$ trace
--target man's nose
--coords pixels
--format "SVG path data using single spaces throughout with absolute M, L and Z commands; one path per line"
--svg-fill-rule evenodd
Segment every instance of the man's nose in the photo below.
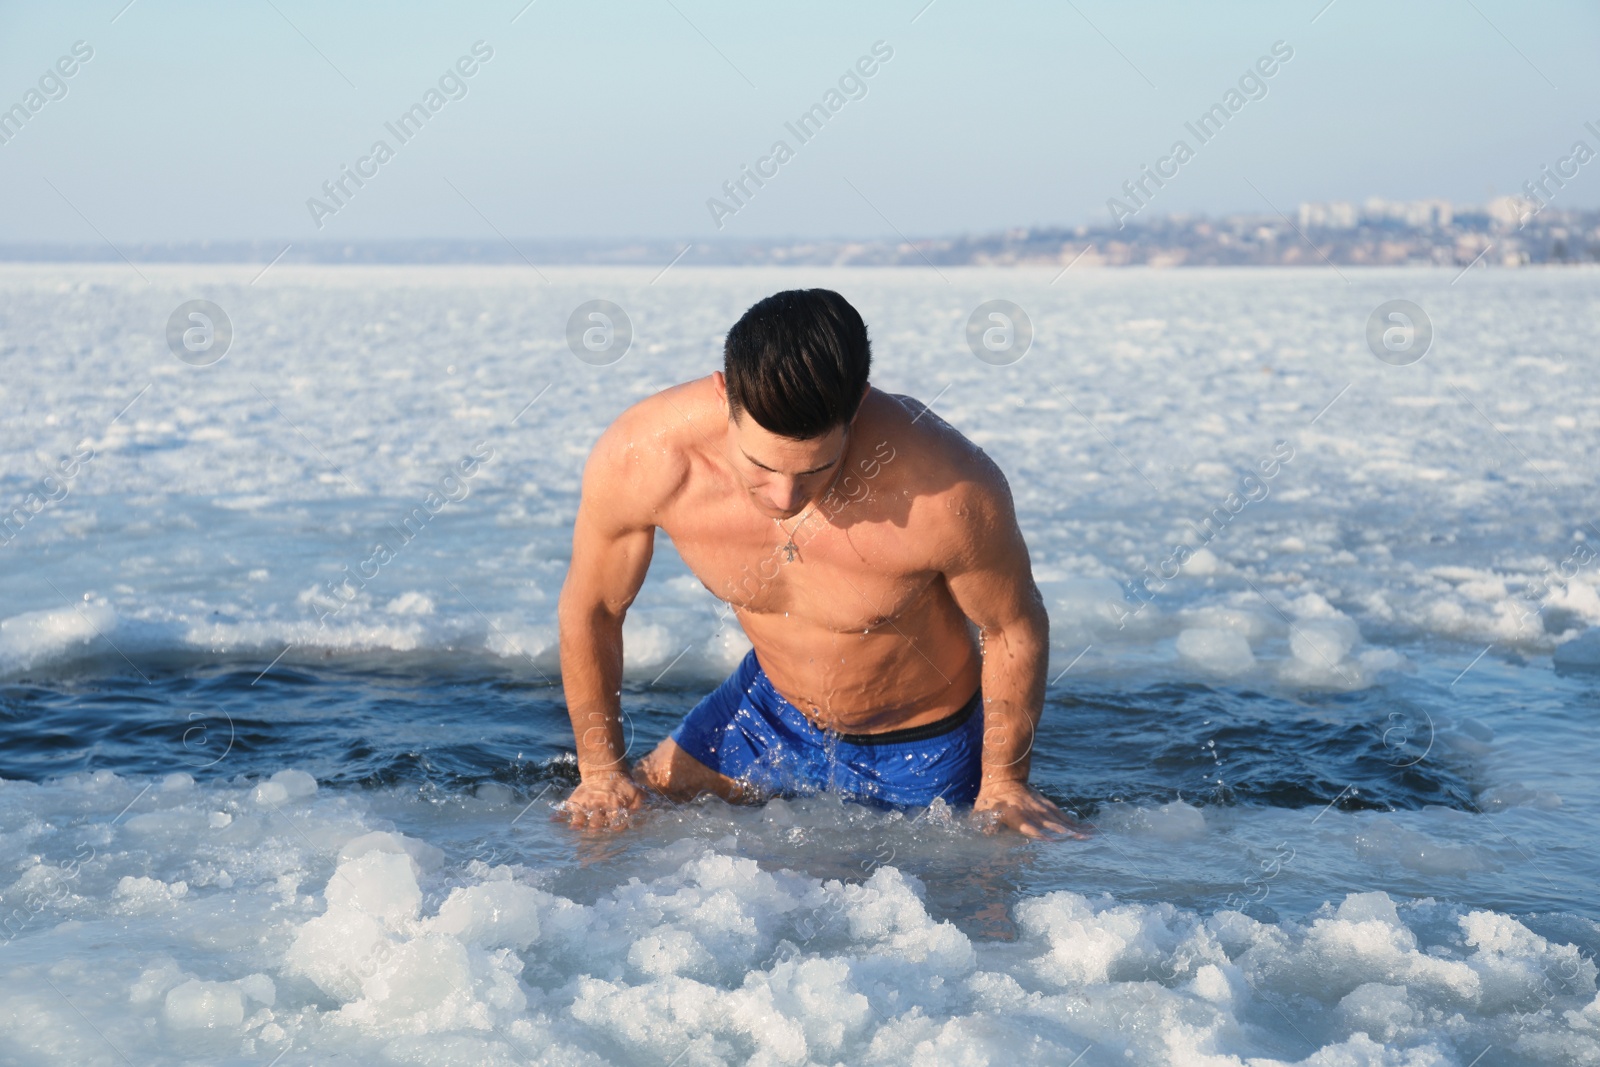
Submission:
M 791 479 L 778 478 L 773 480 L 771 491 L 774 504 L 779 510 L 790 511 L 795 509 L 801 503 L 801 494 L 798 479 Z

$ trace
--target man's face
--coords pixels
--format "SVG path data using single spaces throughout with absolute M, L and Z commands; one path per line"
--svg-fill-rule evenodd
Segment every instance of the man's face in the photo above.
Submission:
M 758 510 L 771 517 L 783 519 L 794 517 L 831 485 L 843 460 L 847 434 L 844 427 L 837 427 L 817 439 L 803 441 L 783 437 L 767 431 L 746 414 L 729 419 L 728 454 Z

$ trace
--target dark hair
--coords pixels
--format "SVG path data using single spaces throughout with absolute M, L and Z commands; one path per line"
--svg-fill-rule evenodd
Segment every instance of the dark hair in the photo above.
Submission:
M 752 305 L 726 335 L 724 371 L 731 416 L 746 412 L 768 432 L 799 440 L 811 440 L 853 420 L 865 391 L 871 360 L 868 332 L 860 314 L 838 293 L 824 289 L 782 291 Z

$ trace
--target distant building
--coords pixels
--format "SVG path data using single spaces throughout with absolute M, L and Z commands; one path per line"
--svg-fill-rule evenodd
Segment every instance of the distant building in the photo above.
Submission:
M 1454 212 L 1450 201 L 1435 199 L 1412 201 L 1390 201 L 1373 196 L 1363 203 L 1361 215 L 1363 222 L 1379 224 L 1400 224 L 1412 228 L 1449 227 L 1453 219 Z
M 1495 197 L 1485 207 L 1485 212 L 1493 223 L 1499 227 L 1508 229 L 1518 227 L 1535 212 L 1535 206 L 1533 202 L 1522 197 L 1514 195 Z
M 1302 229 L 1320 229 L 1347 230 L 1356 228 L 1359 221 L 1359 212 L 1354 204 L 1340 201 L 1323 204 L 1315 203 L 1302 203 L 1299 208 L 1299 224 Z

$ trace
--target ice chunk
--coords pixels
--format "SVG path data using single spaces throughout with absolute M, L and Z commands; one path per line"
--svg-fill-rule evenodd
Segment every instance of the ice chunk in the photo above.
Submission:
M 239 988 L 231 983 L 209 982 L 191 979 L 173 988 L 167 994 L 164 1006 L 164 1015 L 169 1025 L 183 1030 L 230 1028 L 238 1027 L 244 1020 L 244 998 Z
M 1343 661 L 1360 639 L 1359 630 L 1354 621 L 1347 618 L 1317 618 L 1299 621 L 1290 628 L 1290 649 L 1295 658 L 1311 666 L 1330 668 Z
M 1361 984 L 1340 1000 L 1339 1011 L 1351 1029 L 1361 1031 L 1377 1041 L 1393 1042 L 1407 1032 L 1419 1017 L 1408 1001 L 1406 987 L 1370 982 Z
M 53 608 L 25 613 L 0 620 L 0 674 L 30 669 L 53 660 L 86 652 L 91 643 L 115 630 L 117 619 L 115 612 L 105 603 L 97 601 L 65 608 Z
M 1249 670 L 1256 662 L 1248 641 L 1240 634 L 1229 630 L 1192 628 L 1182 631 L 1177 638 L 1177 651 L 1184 657 L 1209 672 L 1225 676 L 1237 675 Z
M 1216 964 L 1206 963 L 1197 968 L 1195 976 L 1190 983 L 1190 990 L 1197 996 L 1219 1006 L 1229 1005 L 1234 1001 L 1235 992 L 1226 972 Z
M 1548 790 L 1532 790 L 1521 783 L 1513 781 L 1489 789 L 1480 794 L 1479 803 L 1487 811 L 1497 811 L 1510 807 L 1527 806 L 1547 810 L 1555 810 L 1563 805 L 1560 795 Z
M 427 594 L 412 590 L 404 593 L 388 602 L 384 609 L 388 614 L 422 616 L 433 614 L 436 606 L 434 600 Z
M 803 1028 L 808 1049 L 825 1056 L 837 1057 L 847 1039 L 862 1033 L 873 1020 L 871 1005 L 867 998 L 854 987 L 851 968 L 845 960 L 813 958 L 784 963 L 777 967 L 768 981 L 773 1007 L 787 1017 L 798 1020 Z
M 1338 905 L 1335 915 L 1339 920 L 1358 923 L 1377 922 L 1395 928 L 1404 928 L 1395 903 L 1385 892 L 1347 893 L 1345 900 Z
M 1456 845 L 1434 838 L 1426 833 L 1406 828 L 1385 820 L 1373 820 L 1363 825 L 1357 833 L 1355 843 L 1357 855 L 1369 862 L 1395 861 L 1407 868 L 1431 875 L 1445 875 L 1458 876 L 1477 871 L 1494 869 L 1496 865 L 1487 853 L 1472 844 Z
M 1033 962 L 1040 979 L 1057 986 L 1076 987 L 1122 978 L 1147 977 L 1179 939 L 1167 922 L 1177 914 L 1169 904 L 1152 907 L 1118 904 L 1108 899 L 1092 902 L 1082 895 L 1063 890 L 1021 902 L 1016 908 L 1017 922 L 1025 933 L 1044 940 L 1050 948 L 1046 954 Z
M 353 909 L 330 907 L 323 915 L 312 919 L 301 927 L 285 956 L 285 973 L 306 977 L 328 995 L 348 1001 L 360 996 L 362 980 L 376 970 L 392 949 L 392 941 L 376 919 Z
M 1141 809 L 1133 821 L 1133 826 L 1163 841 L 1176 842 L 1204 837 L 1207 829 L 1204 814 L 1200 809 L 1179 799 L 1151 809 Z
M 1500 1010 L 1539 1010 L 1553 995 L 1590 994 L 1596 987 L 1597 967 L 1573 945 L 1555 945 L 1511 916 L 1478 909 L 1457 919 L 1467 945 L 1477 949 L 1468 960 L 1483 984 L 1482 1007 Z
M 933 920 L 925 910 L 916 880 L 890 865 L 876 868 L 863 887 L 866 891 L 847 912 L 852 936 L 859 940 L 873 941 L 898 956 L 941 974 L 966 973 L 974 964 L 974 951 L 969 939 L 952 924 Z
M 270 1008 L 276 1003 L 276 986 L 268 975 L 255 973 L 238 980 L 235 984 L 247 998 Z
M 116 897 L 127 910 L 142 911 L 168 907 L 187 895 L 189 888 L 185 881 L 166 882 L 146 876 L 123 876 L 113 891 Z
M 346 1008 L 347 1017 L 374 1026 L 427 1031 L 454 1021 L 459 1013 L 473 1008 L 471 968 L 466 947 L 455 939 L 442 936 L 426 936 L 395 945 L 389 953 L 377 960 L 373 973 L 362 983 L 362 997 Z
M 1445 1005 L 1469 1006 L 1475 1002 L 1482 988 L 1479 974 L 1465 962 L 1435 957 L 1422 951 L 1415 931 L 1401 919 L 1394 901 L 1384 891 L 1350 894 L 1331 915 L 1316 919 L 1305 934 L 1302 946 L 1284 963 L 1272 966 L 1279 988 L 1315 989 L 1341 997 L 1365 983 L 1379 981 L 1405 985 L 1412 995 L 1431 998 Z
M 537 910 L 541 894 L 531 887 L 510 881 L 501 881 L 454 889 L 440 908 L 438 914 L 430 923 L 432 929 L 483 947 L 508 946 L 524 950 L 537 939 L 540 931 Z
M 1600 671 L 1600 627 L 1589 627 L 1573 639 L 1556 646 L 1553 652 L 1553 661 L 1556 667 L 1566 670 L 1581 671 Z
M 1313 592 L 1309 592 L 1290 601 L 1289 609 L 1297 618 L 1306 620 L 1317 619 L 1339 619 L 1347 617 L 1334 606 L 1323 595 Z
M 703 945 L 686 930 L 669 929 L 657 934 L 651 934 L 636 940 L 628 952 L 628 963 L 642 973 L 659 978 L 682 974 L 694 976 L 708 975 L 712 972 L 714 961 Z
M 345 910 L 368 916 L 391 928 L 395 928 L 417 916 L 422 898 L 414 862 L 407 854 L 381 851 L 369 851 L 354 859 L 341 862 L 327 885 L 326 896 L 330 911 Z
M 340 850 L 340 861 L 356 859 L 373 852 L 410 856 L 419 871 L 435 870 L 443 861 L 444 855 L 440 849 L 423 841 L 397 833 L 382 831 L 374 831 L 351 839 Z
M 272 806 L 313 795 L 317 790 L 316 778 L 305 772 L 294 769 L 286 769 L 276 773 L 267 781 L 256 786 L 252 793 L 252 802 L 262 806 Z
M 164 997 L 168 990 L 185 980 L 185 976 L 173 959 L 164 958 L 142 971 L 139 977 L 130 988 L 129 995 L 130 1002 L 137 1005 L 146 1003 Z
M 1391 649 L 1372 648 L 1361 651 L 1356 658 L 1362 673 L 1369 678 L 1381 672 L 1406 668 L 1409 662 L 1403 654 Z
M 1275 632 L 1282 633 L 1282 625 L 1266 618 L 1261 612 L 1218 606 L 1207 606 L 1183 612 L 1183 618 L 1196 629 L 1229 631 L 1240 635 L 1250 642 L 1259 642 Z
M 1098 632 L 1117 625 L 1123 614 L 1134 609 L 1122 587 L 1109 578 L 1072 578 L 1039 582 L 1041 594 L 1051 606 L 1052 625 L 1064 630 Z

